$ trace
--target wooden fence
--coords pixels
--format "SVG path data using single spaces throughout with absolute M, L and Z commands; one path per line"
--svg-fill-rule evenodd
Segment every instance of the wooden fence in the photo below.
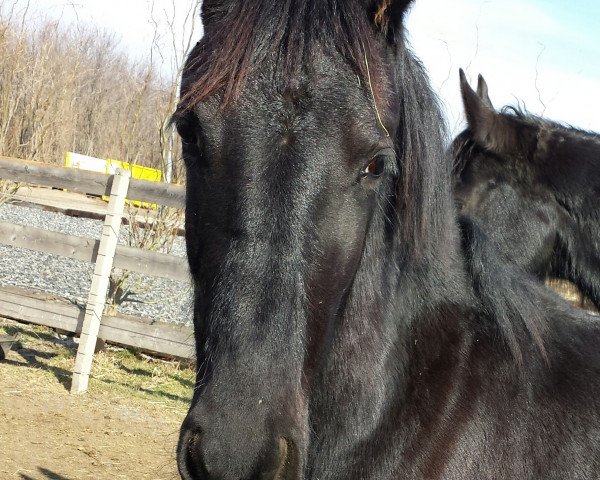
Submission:
M 0 288 L 0 316 L 61 329 L 79 334 L 80 338 L 71 387 L 72 394 L 86 392 L 97 338 L 127 346 L 132 346 L 163 354 L 186 358 L 193 358 L 193 333 L 191 328 L 147 320 L 138 317 L 108 316 L 104 314 L 110 273 L 113 267 L 183 282 L 189 282 L 187 261 L 183 258 L 117 244 L 119 229 L 123 219 L 125 199 L 129 198 L 149 203 L 178 208 L 184 208 L 185 192 L 182 186 L 131 179 L 129 172 L 122 170 L 113 175 L 46 165 L 0 156 L 0 178 L 13 181 L 65 189 L 74 192 L 109 196 L 101 237 L 97 239 L 79 237 L 0 221 L 0 243 L 94 263 L 94 273 L 85 309 L 40 292 L 15 288 Z

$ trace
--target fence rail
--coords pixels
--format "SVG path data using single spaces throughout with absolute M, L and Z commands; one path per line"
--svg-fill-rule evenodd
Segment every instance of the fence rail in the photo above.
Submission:
M 103 316 L 99 333 L 99 337 L 107 341 L 126 346 L 134 347 L 161 354 L 183 358 L 193 358 L 194 354 L 193 330 L 189 327 L 167 324 L 131 316 Z M 79 334 L 82 328 L 85 310 L 76 305 L 55 297 L 37 291 L 13 287 L 0 287 L 0 312 L 3 317 L 58 329 Z
M 65 189 L 83 194 L 110 195 L 113 175 L 109 175 L 90 171 L 47 165 L 29 161 L 0 156 L 0 178 L 21 182 Z M 181 208 L 185 207 L 185 188 L 178 185 L 134 179 L 130 179 L 130 183 L 127 196 L 143 202 L 154 203 L 170 207 Z
M 111 196 L 106 210 L 103 231 L 99 239 L 86 238 L 0 221 L 0 243 L 94 263 L 95 269 L 86 309 L 32 291 L 13 288 L 0 288 L 0 315 L 6 317 L 81 334 L 71 390 L 75 394 L 86 391 L 93 357 L 93 352 L 98 336 L 107 341 L 183 358 L 193 358 L 193 333 L 190 328 L 133 317 L 105 315 L 107 285 L 111 268 L 115 267 L 136 272 L 183 282 L 189 281 L 187 262 L 183 258 L 117 244 L 118 234 L 123 218 L 123 205 L 126 198 L 170 207 L 184 208 L 186 190 L 182 186 L 131 179 L 128 172 L 119 171 L 113 175 L 48 165 L 0 156 L 0 178 L 18 182 L 58 188 L 80 193 Z
M 8 222 L 0 221 L 0 243 L 6 245 L 28 249 L 88 262 L 94 263 L 99 249 L 100 241 L 96 239 L 75 236 L 33 227 L 14 224 Z M 185 282 L 189 279 L 188 267 L 185 258 L 140 249 L 118 244 L 113 262 L 114 267 L 163 278 Z

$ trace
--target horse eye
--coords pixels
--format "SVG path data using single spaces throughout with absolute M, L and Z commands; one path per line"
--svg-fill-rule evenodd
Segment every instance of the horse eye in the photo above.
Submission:
M 363 171 L 363 175 L 372 178 L 377 178 L 381 176 L 384 172 L 385 168 L 385 157 L 382 155 L 378 155 L 373 158 Z
M 196 144 L 197 140 L 197 139 L 193 132 L 189 131 L 185 131 L 187 132 L 178 132 L 180 136 L 183 145 L 192 145 Z
M 187 145 L 197 143 L 197 138 L 196 127 L 195 123 L 188 120 L 181 120 L 176 123 L 176 128 L 179 135 L 182 141 L 182 143 Z

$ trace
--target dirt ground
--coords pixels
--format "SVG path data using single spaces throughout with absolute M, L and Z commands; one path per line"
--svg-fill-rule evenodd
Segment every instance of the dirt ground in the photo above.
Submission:
M 20 333 L 20 339 L 0 365 L 0 479 L 42 480 L 117 479 L 179 479 L 175 463 L 175 450 L 179 426 L 185 414 L 193 382 L 193 370 L 174 364 L 151 359 L 141 354 L 118 349 L 97 355 L 88 394 L 72 396 L 68 391 L 75 350 L 72 339 L 60 339 L 50 330 L 0 320 L 0 333 Z

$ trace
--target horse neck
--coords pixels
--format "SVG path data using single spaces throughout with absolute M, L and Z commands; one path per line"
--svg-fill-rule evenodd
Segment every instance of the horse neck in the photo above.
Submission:
M 597 206 L 597 193 L 600 189 L 600 135 L 582 131 L 547 122 L 540 127 L 537 149 L 532 162 L 528 162 L 534 170 L 533 175 L 529 181 L 546 196 L 546 204 L 554 208 L 554 226 L 558 235 L 557 248 L 561 250 L 555 261 L 557 273 L 574 282 L 584 294 L 591 298 L 596 306 L 600 306 L 600 254 L 595 246 L 600 240 L 600 216 Z M 529 186 L 527 194 L 532 193 Z
M 416 371 L 422 371 L 439 356 L 443 341 L 434 350 L 423 338 L 445 338 L 460 334 L 458 324 L 439 312 L 455 309 L 465 303 L 465 283 L 454 211 L 448 198 L 449 204 L 440 214 L 437 227 L 445 232 L 425 251 L 407 256 L 399 242 L 386 246 L 374 233 L 367 243 L 364 258 L 358 271 L 343 315 L 338 320 L 336 334 L 323 369 L 311 395 L 311 422 L 318 444 L 312 446 L 314 456 L 319 456 L 323 470 L 345 472 L 349 465 L 332 465 L 342 459 L 354 458 L 357 449 L 363 453 L 369 449 L 363 444 L 364 440 L 376 436 L 392 415 L 400 414 L 389 412 L 390 404 L 401 410 Z M 320 478 L 318 465 L 314 478 Z M 323 478 L 338 478 L 324 474 Z

